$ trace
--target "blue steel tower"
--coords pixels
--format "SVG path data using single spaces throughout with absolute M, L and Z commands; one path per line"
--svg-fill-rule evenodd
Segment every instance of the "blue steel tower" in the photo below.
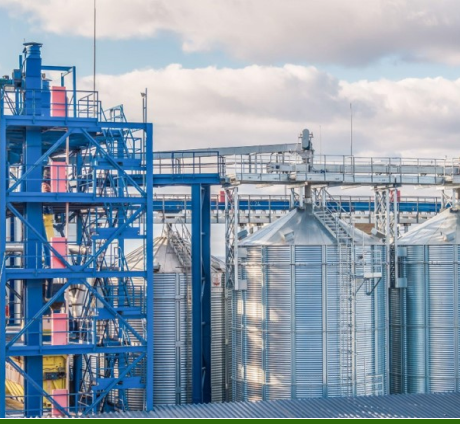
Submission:
M 79 416 L 115 409 L 130 409 L 129 395 L 134 391 L 144 394 L 144 409 L 151 410 L 153 399 L 153 147 L 152 124 L 127 122 L 120 107 L 104 112 L 96 92 L 77 91 L 75 68 L 66 66 L 46 66 L 42 64 L 40 43 L 26 43 L 19 65 L 11 77 L 0 78 L 0 284 L 0 416 L 17 414 L 29 417 L 46 415 Z M 126 251 L 143 242 L 146 255 L 144 270 L 131 270 L 125 259 Z M 61 85 L 51 88 L 45 72 L 61 72 Z M 144 283 L 133 284 L 134 277 Z M 50 364 L 60 364 L 48 369 Z

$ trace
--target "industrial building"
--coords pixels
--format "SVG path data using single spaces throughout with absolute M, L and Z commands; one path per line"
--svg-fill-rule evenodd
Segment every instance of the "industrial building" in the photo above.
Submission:
M 248 416 L 264 416 L 262 411 L 276 411 L 279 404 L 288 416 L 314 416 L 314 408 L 332 408 L 331 416 L 359 415 L 361 408 L 380 408 L 382 416 L 414 416 L 413 402 L 444 402 L 451 417 L 460 387 L 459 286 L 459 198 L 460 166 L 459 160 L 437 159 L 369 158 L 315 155 L 311 131 L 304 129 L 296 143 L 162 152 L 154 152 L 152 123 L 128 121 L 122 106 L 106 108 L 96 91 L 78 91 L 75 67 L 43 63 L 41 43 L 25 43 L 17 68 L 0 80 L 0 243 L 0 310 L 0 377 L 0 417 L 168 416 L 172 413 L 215 417 L 247 411 Z M 239 196 L 239 186 L 256 184 L 290 188 L 290 196 Z M 401 186 L 439 186 L 443 197 L 410 199 L 400 197 Z M 225 261 L 211 255 L 211 224 L 225 225 Z M 328 188 L 372 186 L 373 198 L 331 197 Z M 155 187 L 185 186 L 191 195 L 157 197 Z M 60 73 L 60 85 L 49 84 L 48 73 Z M 163 223 L 163 233 L 154 235 L 154 224 Z

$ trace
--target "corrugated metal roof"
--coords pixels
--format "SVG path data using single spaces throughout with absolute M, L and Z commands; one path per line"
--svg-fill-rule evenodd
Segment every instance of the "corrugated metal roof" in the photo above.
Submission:
M 312 210 L 312 205 L 307 204 L 304 209 L 295 209 L 273 223 L 259 230 L 240 242 L 240 246 L 263 245 L 334 245 L 336 241 L 325 227 L 314 214 Z M 380 240 L 363 232 L 356 228 L 351 229 L 346 223 L 342 222 L 343 228 L 353 237 L 357 243 L 364 243 L 369 245 L 376 244 L 381 244 Z
M 97 416 L 101 418 L 456 418 L 460 417 L 460 393 L 445 393 L 443 394 L 428 394 L 406 395 L 376 396 L 348 398 L 309 399 L 303 400 L 284 400 L 263 402 L 231 403 L 199 405 L 165 406 L 157 407 L 153 412 L 131 412 L 109 413 Z
M 460 244 L 460 211 L 457 206 L 456 208 L 450 208 L 432 218 L 420 225 L 416 226 L 401 237 L 398 243 L 401 245 L 439 245 Z

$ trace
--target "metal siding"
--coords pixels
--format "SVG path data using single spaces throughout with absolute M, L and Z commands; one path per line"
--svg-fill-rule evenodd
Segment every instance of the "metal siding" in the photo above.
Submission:
M 291 247 L 285 246 L 283 247 L 268 247 L 264 249 L 266 262 L 264 279 L 263 302 L 265 306 L 265 315 L 262 319 L 264 346 L 263 358 L 264 362 L 265 379 L 263 400 L 280 399 L 291 399 L 291 360 L 292 356 L 291 329 L 292 310 L 291 305 L 292 298 L 291 293 Z
M 233 291 L 233 309 L 232 320 L 233 324 L 232 339 L 232 389 L 234 401 L 258 400 L 262 399 L 262 387 L 260 383 L 264 376 L 260 375 L 262 368 L 262 328 L 261 324 L 262 310 L 262 303 L 261 290 L 263 278 L 262 273 L 262 252 L 260 247 L 247 247 L 247 260 L 249 265 L 238 268 L 242 278 L 247 280 L 248 290 L 242 291 Z
M 405 333 L 403 328 L 404 324 L 405 298 L 405 290 L 393 288 L 390 291 L 390 352 L 391 356 L 390 391 L 391 394 L 400 394 L 405 392 L 405 372 L 404 363 L 406 355 L 404 337 Z
M 407 336 L 408 344 L 407 353 L 408 357 L 407 362 L 407 387 L 408 393 L 425 393 L 426 379 L 425 367 L 427 363 L 426 356 L 426 332 L 427 330 L 425 321 L 426 301 L 426 281 L 425 258 L 425 246 L 408 246 L 407 265 L 406 270 L 408 282 L 407 289 Z
M 214 276 L 221 282 L 220 287 L 212 287 L 211 292 L 211 378 L 212 402 L 221 402 L 226 401 L 226 362 L 228 359 L 226 356 L 226 330 L 227 308 L 227 299 L 223 285 L 225 284 L 222 280 L 222 273 Z
M 459 297 L 458 282 L 458 263 L 459 245 L 446 245 L 407 245 L 408 256 L 403 260 L 403 268 L 407 277 L 408 284 L 404 306 L 407 308 L 407 325 L 401 324 L 401 332 L 407 331 L 407 371 L 403 378 L 407 380 L 407 393 L 426 393 L 458 391 L 459 371 L 459 356 L 458 311 Z M 397 326 L 396 322 L 393 327 Z
M 187 366 L 186 343 L 187 327 L 186 276 L 182 274 L 163 274 L 159 273 L 155 275 L 154 298 L 154 330 L 155 334 L 154 357 L 154 386 L 158 388 L 154 392 L 154 405 L 166 404 L 187 403 Z
M 327 396 L 332 397 L 341 396 L 342 389 L 340 382 L 340 350 L 339 333 L 340 305 L 339 300 L 340 296 L 339 283 L 339 271 L 338 267 L 339 257 L 337 246 L 326 247 L 326 270 L 327 292 L 326 311 L 327 309 L 327 351 L 325 355 L 325 359 L 327 363 Z
M 295 382 L 296 386 L 296 397 L 300 399 L 310 397 L 323 397 L 323 356 L 322 281 L 323 268 L 322 263 L 322 246 L 295 246 L 295 253 L 295 275 L 295 308 L 296 312 L 295 321 L 295 352 L 296 374 Z
M 456 391 L 456 383 L 454 349 L 454 297 L 453 246 L 429 246 L 429 296 L 427 300 L 429 305 L 429 339 L 428 343 L 429 353 L 429 383 L 427 388 L 429 392 Z
M 161 406 L 150 412 L 123 412 L 109 413 L 97 416 L 97 418 L 250 418 L 458 418 L 460 414 L 460 393 L 445 393 L 443 394 L 433 394 L 374 396 L 347 398 L 284 400 L 264 402 L 243 402 L 200 405 Z
M 247 246 L 247 257 L 240 261 L 241 278 L 247 279 L 247 290 L 234 292 L 233 372 L 235 401 L 249 401 L 297 398 L 342 396 L 340 341 L 340 295 L 338 269 L 338 252 L 336 246 Z M 354 383 L 357 395 L 371 395 L 384 394 L 387 377 L 385 345 L 387 341 L 385 308 L 386 296 L 386 275 L 375 288 L 365 286 L 356 294 L 356 319 L 353 336 L 356 341 L 356 366 Z M 384 246 L 374 246 L 379 249 L 384 260 Z M 357 254 L 361 253 L 361 247 L 356 247 Z

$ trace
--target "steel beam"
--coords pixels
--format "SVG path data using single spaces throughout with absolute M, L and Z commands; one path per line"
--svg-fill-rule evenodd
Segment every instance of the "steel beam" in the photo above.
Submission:
M 7 281 L 5 272 L 6 260 L 5 262 L 6 238 L 6 195 L 7 179 L 8 175 L 6 137 L 6 122 L 3 115 L 3 111 L 0 110 L 0 234 L 3 236 L 0 236 L 0 382 L 4 382 L 6 378 L 6 354 L 4 346 L 6 345 L 6 326 L 5 307 L 6 285 Z M 3 383 L 0 386 L 0 417 L 5 417 L 6 407 L 5 401 L 6 399 L 5 384 Z
M 210 186 L 192 185 L 192 403 L 207 403 L 211 401 L 211 382 L 210 378 L 211 364 L 211 311 L 210 298 L 211 294 L 210 243 Z
M 154 294 L 154 256 L 153 247 L 154 243 L 153 224 L 153 167 L 148 165 L 146 175 L 146 194 L 147 198 L 146 211 L 146 240 L 145 251 L 146 277 L 147 303 L 146 307 L 147 335 L 146 370 L 147 374 L 145 379 L 146 383 L 146 407 L 147 411 L 153 410 L 154 388 Z M 145 147 L 146 157 L 146 163 L 153 164 L 153 126 L 149 123 L 146 127 L 146 143 Z

